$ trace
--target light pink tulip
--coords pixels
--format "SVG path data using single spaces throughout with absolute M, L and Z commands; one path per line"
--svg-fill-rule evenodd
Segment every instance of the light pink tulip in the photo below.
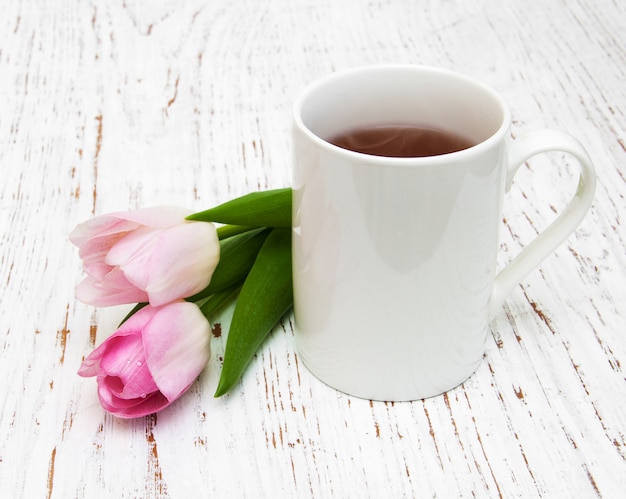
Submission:
M 158 306 L 196 294 L 208 285 L 219 260 L 219 242 L 214 224 L 203 222 L 188 222 L 183 219 L 192 212 L 182 208 L 170 206 L 161 206 L 126 212 L 121 212 L 98 216 L 78 225 L 69 236 L 71 242 L 78 247 L 87 277 L 77 286 L 76 297 L 87 304 L 105 306 L 149 301 L 151 305 Z
M 210 354 L 210 325 L 197 306 L 188 302 L 180 301 L 160 307 L 146 306 L 132 316 L 111 336 L 107 339 L 84 360 L 78 372 L 81 377 L 97 377 L 99 400 L 104 409 L 120 418 L 136 418 L 156 412 L 168 406 L 185 392 L 207 364 Z

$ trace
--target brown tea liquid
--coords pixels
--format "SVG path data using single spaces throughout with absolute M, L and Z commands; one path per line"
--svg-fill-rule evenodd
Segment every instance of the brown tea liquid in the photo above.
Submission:
M 441 155 L 464 150 L 475 144 L 461 136 L 445 131 L 413 125 L 380 125 L 353 129 L 330 138 L 328 142 L 342 148 L 365 154 L 388 157 L 421 157 Z

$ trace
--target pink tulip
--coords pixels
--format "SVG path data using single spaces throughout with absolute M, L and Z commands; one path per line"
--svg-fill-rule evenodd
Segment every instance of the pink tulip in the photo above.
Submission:
M 156 412 L 168 406 L 185 392 L 207 364 L 210 354 L 210 325 L 197 306 L 188 302 L 180 301 L 160 307 L 146 306 L 132 316 L 111 336 L 107 339 L 84 360 L 78 372 L 81 377 L 97 377 L 99 400 L 104 409 L 120 418 L 136 418 Z
M 105 306 L 149 301 L 151 305 L 158 306 L 196 294 L 208 285 L 219 260 L 219 243 L 215 227 L 212 223 L 184 221 L 184 217 L 192 213 L 182 208 L 169 206 L 160 206 L 128 212 L 121 212 L 98 216 L 78 225 L 70 234 L 70 241 L 78 247 L 87 277 L 80 283 L 76 291 L 77 298 L 86 303 L 98 306 Z

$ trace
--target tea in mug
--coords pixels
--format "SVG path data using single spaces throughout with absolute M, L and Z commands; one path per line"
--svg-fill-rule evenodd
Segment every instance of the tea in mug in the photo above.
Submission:
M 400 125 L 386 124 L 352 129 L 332 137 L 327 141 L 341 148 L 370 155 L 389 157 L 420 157 L 441 155 L 456 152 L 472 147 L 474 143 L 462 136 L 446 131 L 415 125 Z

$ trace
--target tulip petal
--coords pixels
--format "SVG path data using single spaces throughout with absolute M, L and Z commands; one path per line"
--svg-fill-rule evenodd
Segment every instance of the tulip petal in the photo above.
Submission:
M 89 377 L 97 375 L 99 372 L 102 359 L 109 351 L 111 342 L 120 337 L 124 337 L 132 335 L 141 335 L 142 327 L 151 319 L 154 314 L 154 310 L 150 307 L 146 307 L 140 310 L 132 316 L 113 334 L 86 357 L 81 365 L 78 374 L 83 377 Z
M 155 228 L 167 228 L 181 223 L 191 212 L 185 208 L 174 206 L 155 206 L 132 211 L 125 211 L 99 215 L 77 225 L 69 235 L 69 239 L 74 245 L 81 247 L 89 240 L 94 238 L 132 231 L 142 225 Z
M 144 398 L 122 399 L 114 395 L 105 384 L 98 382 L 98 396 L 101 404 L 104 409 L 118 417 L 125 418 L 136 418 L 151 414 L 161 410 L 171 404 L 169 400 L 159 392 L 153 392 Z
M 112 286 L 107 282 L 95 278 L 88 275 L 76 288 L 76 297 L 84 303 L 96 306 L 110 306 L 138 302 L 144 302 L 148 301 L 148 294 L 129 283 L 125 287 L 119 284 Z M 127 282 L 128 282 L 120 271 L 116 269 L 113 272 L 120 275 L 112 278 L 114 281 L 121 276 Z
M 140 334 L 121 336 L 110 339 L 106 356 L 103 357 L 100 363 L 100 370 L 109 378 L 115 378 L 119 380 L 115 385 L 109 383 L 109 388 L 114 395 L 124 399 L 131 399 L 139 397 L 145 398 L 147 394 L 158 390 L 146 363 L 142 339 Z M 115 386 L 120 387 L 115 390 Z
M 90 353 L 83 361 L 78 371 L 78 375 L 82 377 L 89 377 L 96 376 L 98 373 L 101 358 L 106 350 L 105 344 L 103 344 Z
M 105 261 L 107 265 L 124 267 L 136 261 L 138 265 L 150 265 L 150 259 L 153 252 L 158 246 L 158 239 L 160 235 L 165 229 L 155 229 L 144 226 L 126 234 L 112 246 L 105 257 Z
M 215 227 L 211 223 L 197 222 L 177 226 L 161 233 L 158 239 L 158 250 L 153 253 L 151 264 L 149 280 L 140 287 L 147 292 L 152 305 L 157 306 L 198 293 L 209 284 L 220 257 L 220 246 Z M 132 283 L 141 282 L 141 273 L 142 269 L 136 265 L 123 267 L 126 276 Z
M 190 210 L 181 207 L 168 205 L 161 205 L 116 214 L 116 216 L 131 222 L 153 228 L 165 229 L 182 223 L 191 212 Z
M 128 399 L 140 397 L 140 398 L 144 398 L 151 393 L 159 390 L 159 389 L 155 382 L 147 364 L 143 363 L 140 365 L 137 364 L 137 369 L 133 370 L 131 374 L 125 379 L 123 391 L 119 395 L 121 398 Z
M 137 359 L 143 360 L 144 356 L 143 349 L 143 344 L 140 332 L 133 334 L 112 336 L 106 340 L 107 348 L 106 354 L 102 359 L 100 365 L 100 369 L 110 376 L 119 376 L 123 382 L 128 370 L 132 369 L 131 364 L 134 365 Z
M 213 224 L 196 222 L 179 225 L 165 230 L 139 229 L 125 236 L 108 253 L 106 259 L 107 264 L 118 266 L 132 285 L 147 292 L 151 305 L 160 306 L 175 300 L 195 294 L 207 286 L 219 261 L 220 244 Z
M 176 302 L 157 309 L 155 315 L 144 328 L 143 333 L 144 349 L 148 366 L 156 384 L 161 392 L 168 400 L 172 401 L 179 397 L 191 384 L 204 368 L 210 357 L 210 326 L 207 320 L 196 305 L 188 302 Z
M 84 243 L 79 250 L 79 257 L 81 258 L 85 272 L 97 278 L 103 278 L 113 267 L 105 262 L 107 254 L 116 243 L 128 233 L 125 232 L 112 235 L 92 238 Z
M 128 232 L 137 228 L 140 224 L 131 220 L 120 217 L 124 213 L 110 213 L 112 214 L 99 215 L 77 225 L 73 231 L 68 236 L 71 242 L 78 247 L 81 247 L 91 239 L 105 237 L 121 233 Z

